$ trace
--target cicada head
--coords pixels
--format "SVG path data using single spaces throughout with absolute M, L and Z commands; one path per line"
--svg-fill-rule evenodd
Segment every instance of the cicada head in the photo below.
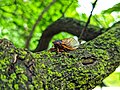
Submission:
M 55 48 L 58 47 L 58 48 L 61 47 L 62 41 L 63 40 L 57 40 L 53 42 Z
M 59 45 L 63 42 L 61 40 L 57 40 L 52 43 L 55 45 Z

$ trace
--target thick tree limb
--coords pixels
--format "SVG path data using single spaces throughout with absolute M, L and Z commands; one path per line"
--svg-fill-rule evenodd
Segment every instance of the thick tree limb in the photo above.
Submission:
M 57 34 L 61 32 L 67 32 L 79 37 L 80 34 L 82 30 L 85 25 L 85 22 L 79 21 L 72 18 L 61 18 L 59 19 L 46 28 L 42 34 L 42 35 L 36 48 L 34 51 L 35 52 L 37 52 L 47 49 L 47 48 L 49 44 L 49 42 L 55 34 Z M 91 25 L 89 25 L 87 30 L 85 30 L 85 31 L 81 38 L 82 39 L 86 41 L 92 40 L 93 39 L 99 35 L 102 34 L 102 30 L 104 29 L 101 29 L 98 27 Z
M 102 82 L 102 80 L 115 70 L 120 64 L 120 23 L 116 24 L 105 33 L 102 35 L 93 40 L 88 42 L 83 45 L 80 46 L 77 50 L 69 52 L 57 54 L 48 52 L 32 53 L 30 51 L 22 49 L 15 48 L 8 40 L 2 39 L 0 41 L 0 71 L 1 75 L 0 80 L 0 85 L 1 89 L 6 90 L 14 89 L 25 90 L 33 89 L 41 90 L 39 89 L 50 90 L 90 90 Z

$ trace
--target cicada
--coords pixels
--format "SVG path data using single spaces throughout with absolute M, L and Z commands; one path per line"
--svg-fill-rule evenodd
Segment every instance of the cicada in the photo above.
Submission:
M 79 45 L 79 43 L 77 39 L 73 38 L 66 38 L 62 40 L 57 40 L 53 42 L 52 42 L 54 46 L 54 47 L 50 49 L 50 51 L 55 52 L 62 52 L 66 51 L 64 52 L 68 51 L 72 51 L 77 49 Z

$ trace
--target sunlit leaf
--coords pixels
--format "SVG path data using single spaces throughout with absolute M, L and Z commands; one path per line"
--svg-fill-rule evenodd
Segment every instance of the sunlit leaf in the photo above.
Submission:
M 117 4 L 113 6 L 113 7 L 103 11 L 102 13 L 109 13 L 116 12 L 120 12 L 120 3 Z

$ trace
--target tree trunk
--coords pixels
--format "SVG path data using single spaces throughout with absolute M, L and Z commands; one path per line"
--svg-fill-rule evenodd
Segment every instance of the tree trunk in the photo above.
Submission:
M 53 52 L 53 53 L 47 52 L 49 51 L 44 51 L 36 53 L 33 53 L 25 49 L 21 49 L 14 47 L 14 45 L 9 41 L 5 39 L 1 39 L 0 42 L 0 71 L 1 75 L 0 80 L 0 84 L 1 90 L 11 90 L 15 89 L 24 90 L 72 90 L 89 90 L 93 89 L 96 85 L 100 84 L 105 77 L 109 76 L 120 64 L 120 22 L 113 26 L 105 33 L 99 36 L 93 40 L 86 43 L 80 46 L 77 50 L 69 52 L 65 52 L 57 54 Z

